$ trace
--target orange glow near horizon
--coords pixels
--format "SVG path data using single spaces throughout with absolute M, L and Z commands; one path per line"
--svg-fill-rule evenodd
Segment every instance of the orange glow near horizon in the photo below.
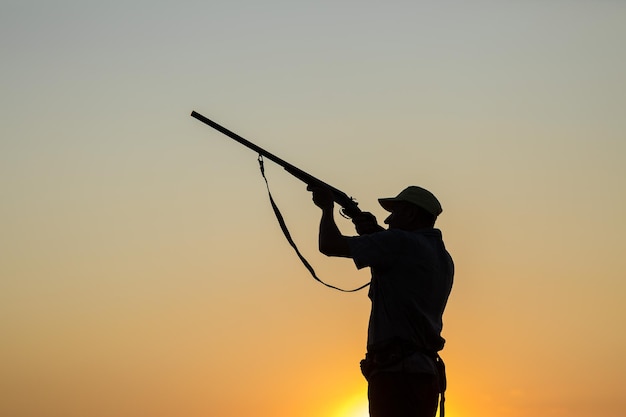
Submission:
M 363 393 L 359 393 L 349 397 L 337 408 L 336 412 L 332 413 L 330 417 L 369 417 L 367 395 Z

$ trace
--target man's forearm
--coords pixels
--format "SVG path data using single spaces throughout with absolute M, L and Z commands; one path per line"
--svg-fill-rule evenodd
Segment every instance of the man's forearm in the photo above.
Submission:
M 334 217 L 334 212 L 333 208 L 326 208 L 322 210 L 322 216 L 320 221 L 319 234 L 319 248 L 320 252 L 328 256 L 350 257 L 350 252 L 347 237 L 342 235 L 336 224 Z

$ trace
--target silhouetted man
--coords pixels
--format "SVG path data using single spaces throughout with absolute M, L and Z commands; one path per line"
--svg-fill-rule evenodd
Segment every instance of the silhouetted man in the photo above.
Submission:
M 313 201 L 322 211 L 319 233 L 319 249 L 324 255 L 352 258 L 357 268 L 370 267 L 372 276 L 369 294 L 372 304 L 368 332 L 366 357 L 361 363 L 361 369 L 368 383 L 370 417 L 432 417 L 436 415 L 438 399 L 445 390 L 445 370 L 437 352 L 443 348 L 445 340 L 441 337 L 442 317 L 453 283 L 454 265 L 451 257 L 445 248 L 440 230 L 433 228 L 437 217 L 443 211 L 435 195 L 420 187 L 412 186 L 402 191 L 397 197 L 378 199 L 383 208 L 391 213 L 386 219 L 387 230 L 377 224 L 375 217 L 369 212 L 352 219 L 360 236 L 342 236 L 334 220 L 334 204 L 331 194 L 325 190 L 309 187 L 313 194 Z

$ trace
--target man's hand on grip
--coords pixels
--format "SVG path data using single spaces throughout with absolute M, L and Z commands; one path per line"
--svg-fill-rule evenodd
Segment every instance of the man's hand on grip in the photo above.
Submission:
M 358 215 L 352 218 L 352 221 L 355 226 L 357 233 L 361 235 L 369 234 L 381 231 L 385 229 L 378 224 L 376 218 L 372 213 L 368 212 L 363 212 Z

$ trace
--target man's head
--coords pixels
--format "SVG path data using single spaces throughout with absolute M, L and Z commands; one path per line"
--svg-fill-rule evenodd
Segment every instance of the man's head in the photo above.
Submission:
M 425 189 L 417 186 L 409 186 L 401 192 L 398 196 L 391 198 L 380 198 L 379 202 L 383 208 L 391 213 L 385 222 L 390 228 L 394 228 L 406 230 L 416 230 L 414 229 L 433 227 L 435 223 L 437 216 L 442 213 L 442 209 L 441 205 L 437 199 L 432 193 Z

